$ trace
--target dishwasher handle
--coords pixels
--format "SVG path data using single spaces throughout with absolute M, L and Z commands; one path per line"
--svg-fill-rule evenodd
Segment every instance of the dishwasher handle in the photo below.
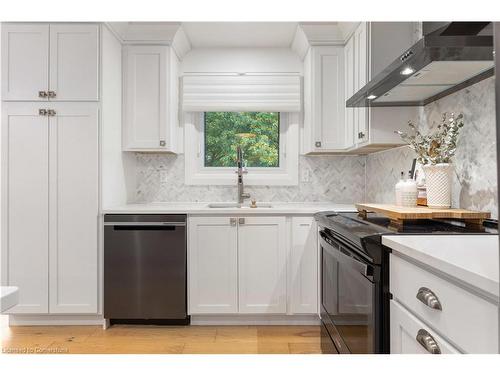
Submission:
M 104 225 L 107 226 L 133 226 L 140 227 L 138 226 L 151 227 L 163 227 L 167 226 L 184 227 L 186 226 L 186 223 L 182 222 L 105 222 Z

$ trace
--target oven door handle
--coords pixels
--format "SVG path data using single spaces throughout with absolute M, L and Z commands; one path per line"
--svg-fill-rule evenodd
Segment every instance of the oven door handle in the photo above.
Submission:
M 351 256 L 344 254 L 340 249 L 340 244 L 338 249 L 337 249 L 326 241 L 321 234 L 320 238 L 320 242 L 327 252 L 334 256 L 337 261 L 360 273 L 371 281 L 373 281 L 373 271 L 371 266 L 360 261 Z

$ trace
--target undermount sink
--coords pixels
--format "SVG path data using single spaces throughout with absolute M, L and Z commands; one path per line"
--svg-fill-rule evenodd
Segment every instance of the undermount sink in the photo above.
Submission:
M 272 204 L 267 204 L 261 203 L 263 204 L 258 203 L 256 207 L 249 207 L 251 206 L 247 204 L 229 203 L 210 203 L 206 206 L 208 206 L 208 208 L 249 208 L 247 209 L 256 208 L 272 208 Z

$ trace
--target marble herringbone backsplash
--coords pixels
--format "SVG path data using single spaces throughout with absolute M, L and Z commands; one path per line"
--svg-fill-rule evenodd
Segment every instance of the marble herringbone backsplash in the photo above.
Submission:
M 455 173 L 453 184 L 453 206 L 458 207 L 491 211 L 494 217 L 498 218 L 497 199 L 494 79 L 490 78 L 426 106 L 421 109 L 418 126 L 425 130 L 440 120 L 442 112 L 463 112 L 465 124 L 459 139 L 456 157 L 454 161 Z M 412 150 L 406 146 L 365 156 L 300 156 L 299 161 L 299 181 L 303 170 L 308 168 L 311 172 L 311 182 L 299 182 L 299 186 L 248 186 L 247 191 L 259 201 L 330 201 L 338 203 L 351 203 L 365 201 L 389 203 L 394 201 L 394 186 L 398 179 L 400 171 L 408 171 L 415 156 Z M 145 154 L 137 153 L 136 158 L 136 202 L 167 201 L 171 202 L 202 201 L 227 201 L 236 196 L 236 187 L 211 185 L 203 186 L 191 186 L 184 183 L 184 159 L 182 155 Z
M 338 203 L 350 203 L 356 201 L 363 201 L 365 192 L 365 157 L 349 156 L 320 156 L 308 157 L 300 156 L 299 161 L 299 177 L 304 169 L 310 169 L 311 178 L 309 182 L 299 182 L 299 186 L 246 186 L 246 191 L 259 201 L 301 202 L 306 201 L 332 201 Z M 201 186 L 186 185 L 184 177 L 184 157 L 180 155 L 147 154 L 137 153 L 136 157 L 137 179 L 138 183 L 136 194 L 137 202 L 149 202 L 166 201 L 173 202 L 202 201 L 228 201 L 236 199 L 236 186 L 207 185 Z

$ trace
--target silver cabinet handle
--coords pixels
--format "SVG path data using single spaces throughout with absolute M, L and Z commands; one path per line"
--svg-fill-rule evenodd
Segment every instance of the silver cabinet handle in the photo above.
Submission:
M 245 218 L 239 218 L 238 221 L 239 225 L 244 225 L 245 223 Z
M 438 298 L 433 291 L 428 288 L 424 287 L 420 287 L 418 291 L 416 297 L 417 299 L 427 306 L 433 309 L 441 311 L 442 310 L 442 306 Z
M 47 98 L 48 94 L 46 91 L 38 91 L 38 97 L 41 98 Z
M 361 139 L 365 137 L 365 134 L 363 132 L 359 132 L 358 135 L 358 139 Z
M 230 225 L 232 226 L 236 226 L 237 222 L 236 218 L 230 218 Z
M 424 329 L 420 329 L 417 334 L 416 339 L 416 341 L 424 347 L 429 353 L 434 354 L 441 354 L 441 351 L 437 343 L 433 337 L 429 332 Z
M 52 109 L 51 109 L 47 110 L 48 117 L 49 116 L 54 116 L 56 115 L 56 111 Z
M 165 147 L 166 143 L 166 141 L 162 140 L 160 140 L 159 145 L 160 143 L 160 147 Z
M 42 116 L 47 116 L 47 112 L 48 113 L 46 109 L 39 109 L 38 112 L 39 115 Z
M 55 98 L 56 96 L 56 92 L 54 91 L 48 91 L 48 97 L 51 98 Z

